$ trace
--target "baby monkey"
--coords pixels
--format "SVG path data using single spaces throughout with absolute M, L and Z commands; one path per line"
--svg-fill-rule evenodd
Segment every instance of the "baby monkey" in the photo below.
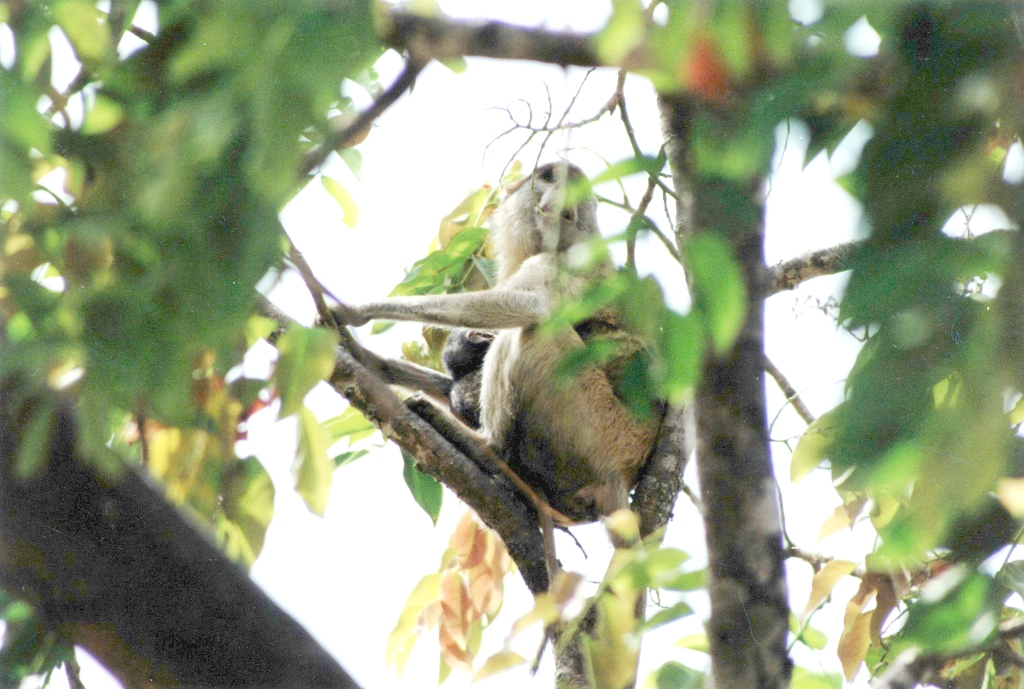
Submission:
M 660 422 L 660 414 L 639 418 L 615 395 L 614 378 L 621 373 L 621 363 L 644 348 L 646 344 L 620 327 L 617 314 L 608 308 L 578 326 L 542 333 L 537 328 L 561 302 L 581 296 L 589 286 L 615 270 L 609 261 L 578 271 L 570 271 L 565 257 L 569 248 L 598 236 L 595 198 L 588 192 L 575 202 L 565 200 L 567 185 L 577 189 L 587 181 L 579 168 L 562 162 L 539 166 L 532 175 L 511 186 L 496 215 L 491 237 L 498 267 L 498 281 L 491 290 L 445 295 L 397 297 L 361 305 L 336 307 L 335 316 L 341 324 L 360 325 L 372 319 L 405 320 L 456 328 L 451 351 L 446 347 L 445 362 L 457 383 L 467 381 L 463 393 L 453 394 L 453 411 L 470 426 L 479 421 L 478 441 L 485 443 L 558 513 L 556 520 L 565 525 L 590 521 L 628 505 L 628 494 L 652 451 Z M 584 335 L 612 339 L 623 351 L 610 365 L 590 366 L 567 378 L 557 371 L 565 355 L 585 347 Z M 473 368 L 482 357 L 478 406 L 473 401 Z
M 494 332 L 459 328 L 450 333 L 443 349 L 441 358 L 446 371 L 453 378 L 449 397 L 451 410 L 455 416 L 473 429 L 480 428 L 480 399 L 482 384 L 482 369 L 485 356 L 494 338 Z

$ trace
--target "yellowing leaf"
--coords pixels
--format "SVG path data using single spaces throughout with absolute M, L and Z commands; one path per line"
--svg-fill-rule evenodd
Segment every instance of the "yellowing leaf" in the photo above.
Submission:
M 426 575 L 422 578 L 409 596 L 396 624 L 387 640 L 385 652 L 386 665 L 394 667 L 400 675 L 418 637 L 416 630 L 420 616 L 425 607 L 437 600 L 440 588 L 441 572 Z
M 1024 478 L 1004 478 L 999 480 L 996 486 L 996 494 L 999 501 L 1008 512 L 1016 518 L 1024 517 Z
M 890 523 L 895 516 L 902 504 L 899 499 L 890 493 L 886 492 L 880 492 L 873 496 L 875 503 L 871 511 L 870 518 L 872 525 L 876 530 L 880 530 Z
M 301 326 L 292 326 L 277 342 L 279 356 L 275 369 L 274 379 L 281 401 L 280 417 L 284 418 L 295 413 L 301 408 L 304 397 L 318 382 L 330 376 L 334 369 L 335 349 L 338 343 L 338 335 L 332 331 L 322 328 L 308 328 Z
M 595 689 L 620 689 L 629 685 L 635 678 L 637 657 L 639 652 L 639 645 L 634 637 L 636 621 L 634 612 L 638 593 L 631 595 L 605 593 L 599 596 L 597 603 L 598 615 L 592 636 L 581 639 L 585 658 L 591 666 Z
M 339 205 L 343 213 L 342 221 L 349 227 L 353 227 L 357 224 L 359 217 L 359 212 L 354 199 L 348 191 L 343 186 L 333 179 L 321 174 L 321 182 L 324 188 L 335 200 Z
M 492 676 L 526 663 L 526 659 L 513 651 L 506 649 L 491 656 L 475 674 L 472 679 L 473 682 Z
M 856 566 L 854 562 L 838 560 L 834 560 L 825 564 L 813 577 L 810 595 L 801 617 L 805 616 L 823 602 L 842 578 L 850 574 Z
M 871 611 L 857 615 L 852 626 L 848 630 L 844 631 L 838 642 L 837 655 L 841 662 L 846 680 L 852 681 L 866 656 L 871 644 L 870 631 Z
M 335 464 L 327 458 L 328 445 L 326 436 L 321 425 L 309 409 L 301 407 L 299 411 L 299 443 L 296 470 L 296 490 L 303 499 L 311 512 L 320 516 L 324 515 L 330 490 Z
M 834 512 L 824 521 L 818 535 L 817 540 L 820 541 L 833 534 L 852 526 L 853 520 L 847 511 L 846 506 L 841 504 L 835 508 Z
M 709 652 L 709 642 L 706 634 L 693 634 L 680 639 L 675 645 L 682 648 L 707 653 Z
M 805 431 L 798 442 L 791 459 L 791 480 L 795 482 L 801 479 L 819 466 L 826 457 L 826 452 L 831 441 L 835 425 L 835 409 L 818 417 Z
M 1013 409 L 1009 412 L 1008 417 L 1009 423 L 1012 425 L 1016 425 L 1024 423 L 1024 396 L 1022 396 L 1020 400 L 1018 400 Z

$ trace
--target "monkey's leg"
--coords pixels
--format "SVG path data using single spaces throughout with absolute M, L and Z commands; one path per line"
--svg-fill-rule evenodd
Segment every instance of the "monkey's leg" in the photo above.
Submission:
M 471 459 L 492 475 L 501 474 L 507 477 L 525 497 L 531 501 L 540 513 L 545 513 L 561 525 L 568 526 L 576 523 L 568 517 L 552 507 L 500 458 L 494 452 L 482 436 L 452 417 L 437 406 L 422 397 L 415 395 L 406 400 L 407 407 L 416 413 Z
M 507 477 L 526 498 L 531 501 L 538 513 L 545 545 L 545 562 L 550 582 L 554 580 L 554 576 L 559 570 L 555 549 L 553 534 L 555 520 L 565 526 L 573 524 L 572 520 L 549 505 L 547 501 L 522 480 L 486 443 L 482 437 L 450 416 L 437 406 L 422 397 L 414 396 L 406 400 L 407 407 L 426 421 L 472 460 L 492 475 L 500 473 Z

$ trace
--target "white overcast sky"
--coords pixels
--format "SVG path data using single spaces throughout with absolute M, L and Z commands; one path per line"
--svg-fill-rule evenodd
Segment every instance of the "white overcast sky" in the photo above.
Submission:
M 413 91 L 383 115 L 359 150 L 365 159 L 359 180 L 335 157 L 324 171 L 345 186 L 357 202 L 361 217 L 355 229 L 342 225 L 340 209 L 315 180 L 281 214 L 284 225 L 323 282 L 339 297 L 355 303 L 385 296 L 413 262 L 424 255 L 442 217 L 470 191 L 485 182 L 496 183 L 521 139 L 514 134 L 486 148 L 510 124 L 505 106 L 522 116 L 526 99 L 537 116 L 545 112 L 549 89 L 557 117 L 576 91 L 586 70 L 469 58 L 467 72 L 457 75 L 437 63 L 427 66 Z M 466 510 L 449 492 L 436 528 L 414 503 L 403 484 L 398 449 L 390 445 L 336 472 L 326 518 L 311 515 L 292 489 L 291 467 L 296 441 L 294 421 L 274 422 L 275 407 L 251 419 L 249 438 L 238 450 L 259 456 L 277 486 L 276 514 L 251 577 L 325 645 L 364 688 L 436 686 L 438 647 L 428 637 L 420 641 L 401 679 L 384 665 L 384 645 L 407 596 L 420 577 L 435 570 L 457 518 Z M 806 131 L 796 122 L 778 128 L 776 165 L 768 193 L 766 254 L 769 263 L 856 238 L 862 221 L 859 205 L 832 180 L 851 169 L 871 129 L 860 125 L 831 159 L 821 154 L 805 167 Z M 860 345 L 815 306 L 840 293 L 844 276 L 815 279 L 793 293 L 780 294 L 767 301 L 766 348 L 773 361 L 786 374 L 816 415 L 840 402 L 843 381 Z M 820 544 L 814 543 L 822 521 L 839 502 L 825 471 L 818 471 L 793 488 L 788 484 L 788 450 L 773 443 L 774 458 L 781 481 L 789 533 L 797 543 L 842 557 L 860 558 L 870 546 L 870 533 L 835 536 Z M 495 18 L 524 25 L 591 32 L 603 26 L 611 3 L 588 0 L 441 0 L 441 9 L 451 16 Z M 605 119 L 551 142 L 547 160 L 562 152 L 592 175 L 604 168 L 599 155 L 612 162 L 632 156 L 618 117 Z M 701 619 L 691 618 L 645 636 L 640 678 L 671 658 L 705 670 L 706 656 L 672 647 L 680 637 L 701 631 Z M 625 96 L 639 142 L 647 154 L 655 155 L 662 141 L 652 88 L 641 77 L 628 77 Z M 565 566 L 598 581 L 611 551 L 599 525 L 574 530 L 587 549 L 587 560 L 568 538 L 559 537 L 558 553 Z M 687 305 L 682 273 L 656 241 L 641 241 L 637 261 L 640 271 L 658 276 L 674 309 Z M 506 578 L 506 606 L 486 635 L 480 661 L 500 647 L 513 621 L 531 607 L 530 597 L 518 574 Z M 682 497 L 665 541 L 694 555 L 693 567 L 704 564 L 703 531 L 696 509 Z M 799 664 L 839 671 L 834 649 L 845 601 L 857 586 L 851 578 L 819 616 L 832 639 L 824 653 L 800 655 Z M 614 91 L 616 71 L 600 69 L 589 76 L 569 120 L 579 120 L 594 114 Z M 271 297 L 299 319 L 311 324 L 314 310 L 299 280 L 288 274 Z M 478 684 L 482 687 L 552 686 L 551 651 L 533 681 L 522 668 Z M 417 326 L 404 326 L 378 338 L 360 328 L 359 340 L 374 350 L 396 356 L 399 341 L 418 337 Z M 809 593 L 810 567 L 798 562 L 788 566 L 791 604 L 801 611 Z M 322 385 L 306 401 L 323 421 L 345 408 L 340 398 Z M 82 652 L 83 680 L 89 689 L 118 685 Z M 805 425 L 787 408 L 773 427 L 773 438 L 798 437 Z M 622 233 L 628 217 L 606 208 L 600 218 L 605 235 Z M 388 52 L 377 65 L 383 83 L 390 83 L 402 66 L 400 56 Z M 768 381 L 769 418 L 774 420 L 784 400 L 772 381 Z M 878 39 L 864 26 L 853 49 L 870 54 Z M 155 31 L 152 2 L 145 0 L 136 23 Z M 974 230 L 1003 222 L 997 214 L 977 214 L 971 223 Z M 791 2 L 793 16 L 813 17 L 817 2 Z M 249 373 L 267 368 L 265 349 L 250 356 Z M 646 187 L 642 177 L 627 180 L 635 204 Z M 346 92 L 363 108 L 370 96 L 349 83 Z M 691 596 L 685 599 L 706 618 L 707 597 Z M 456 671 L 445 686 L 464 686 L 469 678 Z M 538 152 L 534 147 L 520 156 L 528 170 Z M 64 676 L 55 675 L 52 686 L 66 687 Z M 614 197 L 612 186 L 596 190 Z

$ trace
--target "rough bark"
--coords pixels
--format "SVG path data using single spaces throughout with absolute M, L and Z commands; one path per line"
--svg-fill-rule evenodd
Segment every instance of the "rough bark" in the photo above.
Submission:
M 726 236 L 747 282 L 747 311 L 742 331 L 731 349 L 722 356 L 708 351 L 694 399 L 698 471 L 705 510 L 712 612 L 708 627 L 713 681 L 717 687 L 763 689 L 788 686 L 791 664 L 785 646 L 788 623 L 781 531 L 768 442 L 763 365 L 763 301 L 768 287 L 763 255 L 763 205 L 757 197 L 757 184 L 749 184 L 744 213 L 752 218 L 749 225 Z M 659 99 L 668 158 L 677 189 L 693 189 L 692 208 L 679 207 L 680 217 L 692 215 L 692 227 L 680 231 L 695 233 L 710 231 L 709 201 L 718 180 L 701 178 L 689 163 L 687 143 L 693 115 L 700 106 L 685 96 L 662 95 Z
M 0 585 L 33 604 L 45 627 L 67 643 L 80 644 L 100 660 L 129 688 L 161 686 L 222 687 L 276 687 L 295 686 L 353 688 L 358 686 L 297 622 L 270 600 L 237 564 L 231 562 L 141 475 L 125 466 L 120 477 L 102 475 L 78 452 L 75 421 L 70 407 L 51 394 L 32 392 L 28 382 L 8 378 L 0 390 Z M 20 476 L 16 467 L 31 430 L 40 421 L 49 424 L 49 458 L 29 477 Z
M 590 67 L 603 65 L 592 45 L 592 37 L 587 35 L 526 28 L 495 21 L 483 23 L 453 20 L 445 17 L 429 17 L 395 11 L 388 15 L 381 39 L 392 47 L 408 50 L 418 60 L 436 59 L 441 60 L 472 56 L 544 62 L 566 66 L 570 65 Z

